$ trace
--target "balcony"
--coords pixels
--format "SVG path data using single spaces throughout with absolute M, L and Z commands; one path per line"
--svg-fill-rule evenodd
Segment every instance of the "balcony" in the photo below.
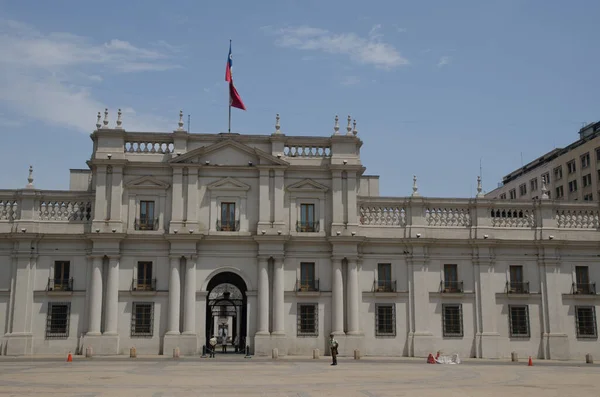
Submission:
M 297 280 L 296 283 L 296 291 L 301 292 L 310 292 L 319 291 L 319 279 L 314 279 L 310 280 Z
M 154 231 L 158 230 L 159 226 L 159 219 L 136 219 L 134 225 L 135 230 L 140 231 Z
M 462 293 L 464 292 L 463 287 L 463 281 L 441 281 L 440 284 L 440 291 L 443 293 Z
M 47 290 L 49 292 L 73 292 L 73 278 L 62 279 L 50 278 L 48 279 Z
M 132 285 L 131 290 L 133 292 L 156 292 L 156 279 L 138 279 L 134 278 L 132 281 Z
M 596 283 L 573 283 L 572 286 L 572 293 L 578 295 L 595 295 L 596 293 Z
M 235 232 L 240 230 L 240 221 L 227 220 L 223 221 L 217 220 L 216 223 L 216 230 L 219 231 L 231 232 Z
M 302 233 L 307 232 L 319 232 L 320 230 L 320 225 L 319 221 L 313 222 L 297 221 L 296 224 L 296 232 Z
M 528 294 L 530 293 L 529 282 L 519 282 L 507 281 L 506 285 L 506 289 L 507 293 L 512 294 Z
M 396 280 L 375 280 L 373 284 L 373 291 L 376 292 L 396 292 Z

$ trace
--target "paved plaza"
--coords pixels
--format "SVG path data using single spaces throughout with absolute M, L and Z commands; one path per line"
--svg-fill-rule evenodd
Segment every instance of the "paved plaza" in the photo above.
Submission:
M 503 397 L 512 396 L 543 397 L 597 396 L 600 389 L 600 366 L 569 362 L 562 363 L 537 361 L 532 368 L 524 362 L 518 363 L 469 360 L 459 365 L 428 365 L 422 360 L 399 360 L 366 358 L 356 361 L 343 357 L 337 367 L 331 367 L 327 359 L 313 360 L 288 358 L 275 361 L 263 358 L 244 359 L 240 357 L 218 357 L 214 359 L 192 359 L 140 358 L 90 359 L 76 358 L 71 364 L 55 358 L 14 359 L 3 357 L 0 361 L 0 396 L 78 396 L 82 397 L 121 396 L 168 397 L 183 396 L 290 396 L 307 397 L 320 396 L 375 397 L 402 396 L 435 397 Z

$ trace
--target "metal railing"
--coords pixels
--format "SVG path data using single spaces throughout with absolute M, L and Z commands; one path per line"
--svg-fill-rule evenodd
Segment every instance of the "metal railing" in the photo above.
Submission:
M 572 292 L 573 294 L 594 295 L 596 294 L 596 283 L 578 283 L 574 282 L 572 285 Z
M 49 278 L 48 281 L 47 287 L 47 291 L 73 291 L 73 278 L 58 279 L 56 278 Z
M 440 289 L 442 293 L 462 293 L 463 291 L 463 281 L 448 281 L 442 280 L 440 283 Z
M 319 221 L 313 222 L 297 221 L 296 224 L 296 232 L 319 232 L 320 230 L 320 225 Z
M 506 283 L 506 287 L 507 293 L 525 294 L 529 294 L 530 293 L 529 282 L 519 282 L 507 281 Z
M 235 221 L 227 221 L 229 220 L 223 221 L 217 220 L 216 223 L 216 227 L 217 231 L 239 231 L 240 222 L 239 220 Z
M 156 278 L 152 279 L 140 279 L 134 278 L 132 281 L 132 291 L 156 291 Z
M 376 292 L 396 292 L 396 280 L 375 280 L 373 284 L 373 291 Z
M 296 291 L 304 292 L 311 291 L 319 291 L 319 279 L 315 279 L 311 280 L 297 280 L 296 283 Z
M 149 230 L 153 231 L 158 230 L 159 226 L 159 219 L 135 219 L 135 221 L 134 226 L 135 230 Z

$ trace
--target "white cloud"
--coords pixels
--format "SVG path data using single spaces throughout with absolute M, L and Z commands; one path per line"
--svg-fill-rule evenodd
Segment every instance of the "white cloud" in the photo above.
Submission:
M 344 85 L 349 86 L 358 84 L 360 81 L 359 77 L 355 76 L 346 76 L 342 79 L 341 84 Z
M 261 29 L 277 36 L 276 45 L 308 51 L 320 51 L 333 54 L 341 54 L 346 55 L 356 62 L 364 64 L 369 64 L 382 69 L 392 69 L 409 63 L 393 45 L 379 41 L 383 37 L 379 32 L 381 25 L 374 25 L 367 38 L 360 37 L 354 33 L 333 33 L 323 29 L 307 26 L 291 27 L 274 30 L 270 27 L 265 27 Z
M 95 98 L 88 84 L 98 85 L 105 79 L 98 72 L 103 74 L 118 73 L 131 73 L 145 71 L 162 71 L 180 67 L 171 61 L 171 53 L 168 49 L 168 43 L 159 44 L 162 50 L 149 49 L 136 46 L 127 41 L 116 39 L 100 44 L 94 43 L 88 38 L 64 32 L 44 34 L 38 31 L 34 27 L 15 21 L 0 19 L 0 102 L 12 112 L 47 123 L 88 133 L 95 128 L 97 112 L 109 106 L 111 126 L 116 118 L 116 108 L 127 104 L 105 104 Z M 175 114 L 172 123 L 154 115 L 137 115 L 133 109 L 127 109 L 123 116 L 123 124 L 126 129 L 137 130 L 169 130 L 175 127 L 177 119 Z
M 452 58 L 449 56 L 442 56 L 439 61 L 437 65 L 438 67 L 442 67 L 449 64 L 451 62 Z

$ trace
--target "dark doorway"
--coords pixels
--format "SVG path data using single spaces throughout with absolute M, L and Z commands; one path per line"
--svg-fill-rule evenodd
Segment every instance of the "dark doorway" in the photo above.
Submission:
M 206 312 L 206 327 L 205 344 L 207 349 L 211 348 L 210 341 L 211 337 L 215 336 L 218 343 L 215 349 L 216 353 L 244 353 L 246 344 L 247 330 L 247 286 L 240 276 L 231 272 L 223 272 L 214 276 L 210 281 L 207 287 L 208 294 Z

